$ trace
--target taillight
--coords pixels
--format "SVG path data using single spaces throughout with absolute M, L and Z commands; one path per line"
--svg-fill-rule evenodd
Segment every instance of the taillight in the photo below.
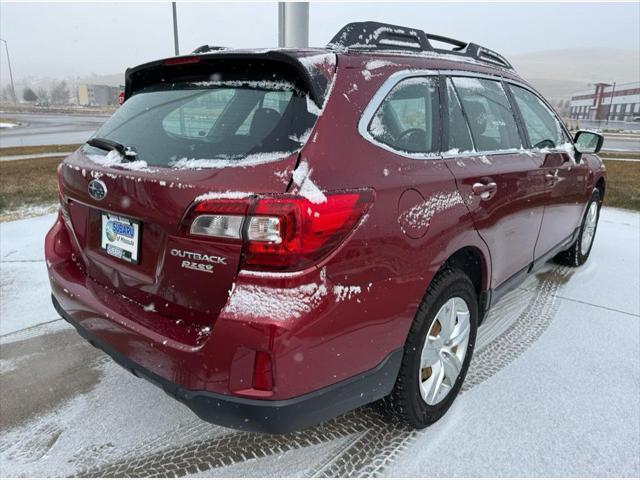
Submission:
M 188 233 L 192 235 L 229 239 L 241 239 L 243 221 L 249 205 L 246 201 L 224 199 L 206 200 L 206 199 L 195 204 L 183 222 L 184 227 L 188 229 Z
M 368 209 L 373 199 L 373 193 L 369 190 L 330 194 L 326 194 L 326 202 L 314 203 L 303 197 L 289 197 L 257 198 L 249 213 L 249 227 L 247 231 L 244 265 L 249 268 L 263 270 L 283 270 L 302 269 L 312 265 L 336 248 L 353 228 Z
M 360 190 L 326 194 L 326 202 L 315 203 L 303 197 L 291 195 L 259 197 L 243 200 L 212 199 L 197 203 L 191 210 L 183 222 L 184 228 L 191 235 L 206 236 L 219 239 L 242 239 L 244 244 L 243 253 L 243 268 L 258 270 L 285 271 L 300 270 L 315 264 L 340 245 L 368 210 L 374 199 L 373 189 Z

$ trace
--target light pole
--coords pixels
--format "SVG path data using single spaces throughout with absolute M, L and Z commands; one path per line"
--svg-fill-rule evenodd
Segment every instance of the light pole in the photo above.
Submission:
M 179 54 L 179 47 L 178 32 L 177 19 L 176 2 L 172 2 L 173 25 L 174 37 L 174 45 L 175 55 L 178 56 Z
M 285 47 L 303 48 L 308 47 L 309 37 L 309 2 L 279 2 L 278 7 L 278 47 Z
M 8 48 L 8 44 L 7 44 L 6 40 L 0 38 L 0 42 L 1 41 L 4 43 L 6 52 L 9 71 L 11 85 L 13 100 L 14 104 L 17 104 L 17 100 L 14 83 L 12 73 Z

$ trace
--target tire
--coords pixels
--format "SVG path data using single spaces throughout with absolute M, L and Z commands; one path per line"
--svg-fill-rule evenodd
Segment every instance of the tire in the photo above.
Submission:
M 472 356 L 476 338 L 478 318 L 478 303 L 476 291 L 468 276 L 458 269 L 447 269 L 438 274 L 432 282 L 419 307 L 405 343 L 404 354 L 399 373 L 392 393 L 383 400 L 384 409 L 393 418 L 418 429 L 424 428 L 441 418 L 451 406 L 461 387 L 467 372 Z M 468 335 L 465 348 L 461 340 L 455 349 L 445 344 L 442 348 L 451 349 L 444 353 L 438 349 L 441 341 L 446 338 L 446 329 L 440 324 L 439 318 L 453 318 L 444 315 L 447 305 L 453 306 L 458 310 L 468 309 Z M 465 322 L 463 312 L 455 315 L 456 321 L 448 324 L 453 326 L 453 337 L 461 335 Z M 425 360 L 436 358 L 436 362 L 429 367 L 422 369 L 423 351 L 428 334 L 431 334 L 430 346 L 425 351 Z M 436 395 L 432 395 L 437 378 L 443 378 L 441 390 Z M 447 374 L 456 372 L 455 366 L 460 368 L 453 383 Z M 422 397 L 426 389 L 428 398 Z M 462 361 L 458 356 L 463 353 Z M 459 359 L 454 362 L 453 356 Z
M 598 190 L 594 190 L 585 212 L 580 229 L 578 237 L 569 249 L 559 253 L 554 259 L 555 262 L 565 266 L 576 267 L 583 265 L 587 260 L 592 249 L 599 219 L 601 203 L 600 194 Z M 584 242 L 589 242 L 588 245 Z

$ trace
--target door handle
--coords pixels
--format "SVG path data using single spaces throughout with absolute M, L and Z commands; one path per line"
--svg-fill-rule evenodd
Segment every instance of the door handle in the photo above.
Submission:
M 475 195 L 479 195 L 482 200 L 486 200 L 493 196 L 497 190 L 497 184 L 494 182 L 482 183 L 478 182 L 473 184 L 472 191 Z
M 553 185 L 558 182 L 559 178 L 558 175 L 558 171 L 557 169 L 552 173 L 546 173 L 545 176 L 546 181 Z

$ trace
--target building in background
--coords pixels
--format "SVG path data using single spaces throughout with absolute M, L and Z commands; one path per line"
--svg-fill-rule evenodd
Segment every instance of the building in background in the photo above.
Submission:
M 88 106 L 117 106 L 117 99 L 120 89 L 119 87 L 115 87 L 104 85 L 78 84 L 78 101 L 79 105 Z
M 629 121 L 640 116 L 640 82 L 632 82 L 628 83 L 616 84 L 598 83 L 594 84 L 593 89 L 577 92 L 572 96 L 569 111 L 569 117 L 573 119 L 606 120 Z

